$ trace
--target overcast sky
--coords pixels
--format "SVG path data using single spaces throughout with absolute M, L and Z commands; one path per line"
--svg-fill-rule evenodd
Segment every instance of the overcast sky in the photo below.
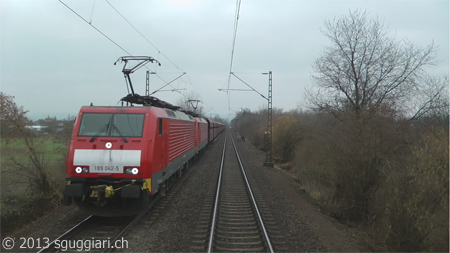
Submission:
M 0 47 L 1 91 L 15 97 L 15 102 L 29 111 L 28 115 L 33 119 L 49 116 L 65 117 L 76 114 L 82 105 L 117 105 L 119 99 L 128 93 L 122 73 L 122 64 L 112 64 L 121 56 L 128 55 L 120 47 L 134 55 L 150 56 L 159 60 L 162 65 L 148 63 L 147 67 L 158 74 L 151 76 L 150 91 L 154 91 L 185 72 L 183 77 L 172 83 L 172 87 L 181 89 L 183 94 L 197 93 L 203 102 L 204 111 L 226 117 L 235 115 L 229 108 L 227 94 L 217 90 L 227 87 L 229 74 L 236 0 L 148 0 L 138 1 L 106 0 L 63 0 L 63 2 L 120 46 L 114 44 L 57 0 L 0 0 L 1 43 Z M 295 109 L 304 97 L 304 89 L 311 84 L 312 64 L 323 52 L 323 47 L 330 44 L 320 31 L 326 21 L 341 17 L 356 9 L 366 10 L 371 18 L 378 18 L 384 22 L 397 40 L 408 39 L 418 45 L 425 46 L 433 41 L 438 47 L 437 56 L 438 66 L 430 71 L 433 75 L 444 76 L 449 74 L 449 0 L 379 0 L 375 1 L 319 0 L 242 0 L 240 12 L 232 72 L 266 96 L 268 87 L 268 76 L 259 73 L 273 71 L 273 106 L 287 110 Z M 268 106 L 266 101 L 255 92 L 230 92 L 231 110 L 238 111 L 242 108 L 256 109 Z M 145 91 L 145 67 L 132 74 L 136 92 L 143 95 Z M 177 92 L 166 91 L 155 93 L 156 97 L 174 104 L 183 96 Z M 230 89 L 244 89 L 248 88 L 235 77 L 231 77 Z M 148 39 L 143 38 L 130 24 L 113 9 L 111 5 Z

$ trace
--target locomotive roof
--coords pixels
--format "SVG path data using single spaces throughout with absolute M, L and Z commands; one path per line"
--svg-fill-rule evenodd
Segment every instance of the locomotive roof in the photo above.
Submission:
M 203 123 L 207 123 L 207 122 L 206 118 L 196 117 L 195 120 L 200 122 Z
M 180 111 L 175 111 L 167 108 L 163 108 L 150 106 L 84 106 L 80 109 L 80 113 L 150 113 L 154 114 L 157 118 L 167 118 L 181 120 L 190 121 L 194 121 L 193 115 L 192 116 Z

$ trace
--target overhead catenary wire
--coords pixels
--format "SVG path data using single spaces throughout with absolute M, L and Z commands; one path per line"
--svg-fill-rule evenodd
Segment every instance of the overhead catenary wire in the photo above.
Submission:
M 122 47 L 116 42 L 109 37 L 96 27 L 90 22 L 88 21 L 79 14 L 74 10 L 71 8 L 61 0 L 58 0 L 58 1 L 71 11 L 80 18 L 88 24 L 98 32 L 101 34 L 110 41 L 118 47 L 129 55 L 131 56 L 131 53 L 130 53 Z
M 230 94 L 228 91 L 230 87 L 231 77 L 232 70 L 234 57 L 235 47 L 236 43 L 237 33 L 239 21 L 240 10 L 241 4 L 241 0 L 236 0 L 236 5 L 234 21 L 233 34 L 232 47 L 231 51 L 230 64 L 228 79 L 227 88 L 227 93 L 228 107 L 229 111 L 231 109 L 230 100 Z
M 158 51 L 158 59 L 160 55 L 167 59 L 171 64 L 177 68 L 179 74 L 186 75 L 187 79 L 187 84 L 188 82 L 197 93 L 198 93 L 197 89 L 196 88 L 193 84 L 190 78 L 188 73 L 187 73 L 182 69 L 178 66 L 170 59 L 158 48 L 135 26 L 126 18 L 124 14 L 123 14 L 113 5 L 107 0 L 105 0 L 108 5 L 127 22 L 131 27 L 155 49 Z M 166 83 L 165 85 L 155 91 L 162 91 L 161 89 L 169 85 L 169 86 L 173 88 L 173 90 L 177 90 L 178 89 L 169 84 L 174 81 L 180 77 L 178 77 L 174 80 L 170 82 L 164 81 L 161 77 L 157 75 L 160 79 Z M 188 98 L 187 97 L 184 93 L 179 92 L 184 98 Z
M 236 0 L 236 4 L 235 17 L 233 31 L 233 37 L 231 55 L 230 62 L 230 66 L 227 85 L 227 89 L 219 89 L 220 91 L 224 91 L 227 93 L 228 107 L 229 111 L 233 111 L 231 108 L 231 104 L 230 91 L 253 91 L 257 93 L 263 98 L 267 100 L 269 100 L 268 98 L 259 92 L 251 86 L 246 82 L 237 76 L 238 75 L 234 74 L 239 72 L 234 72 L 232 71 L 233 67 L 235 48 L 239 21 L 240 16 L 241 0 Z M 231 77 L 233 75 L 239 80 L 251 89 L 252 90 L 234 89 L 230 89 Z M 262 73 L 258 72 L 259 73 L 244 73 L 247 74 L 264 74 L 266 73 Z M 245 72 L 240 72 L 243 73 Z
M 93 15 L 95 6 L 95 2 L 92 8 L 91 13 L 90 22 L 73 9 L 61 0 L 58 0 L 59 2 L 90 26 L 107 39 L 112 43 L 119 48 L 129 56 L 133 56 L 132 54 L 103 32 L 98 28 L 92 24 Z M 147 38 L 127 19 L 126 19 L 124 15 L 119 12 L 109 1 L 105 0 L 123 19 L 151 45 L 158 51 L 158 56 L 161 55 L 177 68 L 178 72 L 183 70 L 179 67 L 164 54 Z M 160 90 L 164 87 L 169 86 L 173 88 L 173 92 L 178 90 L 170 84 L 179 78 L 179 77 L 169 82 L 165 80 L 159 75 L 155 73 L 156 76 L 166 84 L 162 87 L 157 90 Z M 184 75 L 186 75 L 188 82 L 192 87 L 198 93 L 197 89 L 196 89 L 191 80 L 188 74 L 183 72 Z M 184 93 L 178 92 L 185 98 L 188 98 Z M 144 67 L 149 70 L 155 72 L 147 66 Z M 215 111 L 215 109 L 207 105 L 207 106 L 211 108 Z
M 162 56 L 166 59 L 172 64 L 181 72 L 183 72 L 181 68 L 180 68 L 163 53 L 162 53 L 160 49 L 157 48 L 148 38 L 133 25 L 124 15 L 120 12 L 107 0 L 105 0 L 107 4 L 119 14 L 134 30 L 138 33 L 154 48 L 158 51 L 158 54 Z
M 98 32 L 123 51 L 130 56 L 132 56 L 132 54 L 123 47 L 121 46 L 111 38 L 104 33 L 98 28 L 92 24 L 92 18 L 95 5 L 93 7 L 91 13 L 91 21 L 89 21 L 83 17 L 77 12 L 61 0 L 57 0 L 86 23 L 88 24 Z M 157 77 L 165 83 L 164 87 L 168 85 L 174 89 L 175 90 L 177 89 L 171 85 L 169 84 L 172 82 L 168 82 L 161 77 L 160 75 L 156 74 L 155 74 Z M 141 34 L 132 24 L 111 5 L 127 22 Z M 180 68 L 164 55 L 165 58 L 170 62 L 179 70 L 180 70 Z M 148 42 L 157 49 L 159 53 L 163 55 L 160 51 L 147 39 Z M 147 66 L 144 67 L 150 71 L 154 71 L 151 69 Z M 180 93 L 184 96 L 186 96 L 184 94 Z
M 230 64 L 230 75 L 232 71 L 233 60 L 234 58 L 235 43 L 236 44 L 237 33 L 239 18 L 240 8 L 241 4 L 241 0 L 237 0 L 236 5 L 235 19 L 234 22 L 233 37 L 232 46 Z
M 94 0 L 92 9 L 91 13 L 90 22 L 89 22 L 91 25 L 93 18 L 94 10 L 95 6 L 95 2 L 97 1 Z
M 90 22 L 88 21 L 78 13 L 69 6 L 62 1 L 63 0 L 57 0 L 81 19 L 88 24 L 98 32 L 119 48 L 130 56 L 132 56 L 132 54 L 125 49 L 112 39 L 95 26 Z M 146 66 L 145 66 L 148 70 L 152 70 Z M 167 83 L 168 82 L 164 81 L 161 77 L 158 77 L 162 80 Z M 92 17 L 91 18 L 92 20 Z

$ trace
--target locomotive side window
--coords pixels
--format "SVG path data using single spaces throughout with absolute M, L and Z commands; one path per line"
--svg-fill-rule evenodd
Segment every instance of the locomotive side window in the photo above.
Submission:
M 158 126 L 159 132 L 159 136 L 161 136 L 163 131 L 162 129 L 163 127 L 162 128 L 163 123 L 162 125 L 162 119 L 158 119 L 158 124 L 159 128 Z
M 145 114 L 127 113 L 120 113 L 116 114 L 110 113 L 83 113 L 78 134 L 78 136 L 87 136 L 85 137 L 93 136 L 126 137 L 142 137 Z

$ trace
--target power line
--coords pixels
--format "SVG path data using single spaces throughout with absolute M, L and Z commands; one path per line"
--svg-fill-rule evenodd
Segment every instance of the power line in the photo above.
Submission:
M 107 0 L 105 0 L 111 8 L 113 8 L 130 26 L 154 48 L 158 51 L 158 56 L 160 55 L 162 56 L 169 61 L 172 65 L 176 67 L 179 72 L 183 72 L 183 75 L 186 75 L 187 79 L 187 81 L 197 93 L 198 93 L 197 89 L 196 89 L 191 80 L 188 74 L 179 67 L 163 53 L 141 32 L 116 8 Z M 155 75 L 167 84 L 162 87 L 164 87 L 168 85 L 171 87 L 175 89 L 172 85 L 169 85 L 172 82 L 168 82 L 164 80 L 157 74 Z M 187 98 L 186 94 L 180 93 L 183 97 Z
M 57 0 L 62 4 L 89 25 L 119 48 L 132 57 L 132 54 L 126 50 L 116 42 L 92 24 L 92 18 L 95 5 L 95 1 L 92 8 L 91 15 L 91 21 L 88 21 L 61 0 Z M 105 0 L 123 19 L 151 45 L 157 50 L 159 55 L 161 55 L 176 67 L 178 71 L 183 70 L 180 68 L 164 54 L 152 43 L 123 15 L 107 0 Z M 176 88 L 171 85 L 172 82 L 179 78 L 179 77 L 169 83 L 156 73 L 154 74 L 166 84 L 162 87 L 157 90 L 162 89 L 164 87 L 169 86 L 176 90 Z M 182 73 L 187 76 L 188 82 L 192 86 L 194 90 L 198 93 L 197 89 L 195 87 L 192 83 L 188 74 L 184 72 Z M 180 93 L 185 99 L 188 96 L 180 92 Z M 153 72 L 147 65 L 145 68 Z
M 113 8 L 128 24 L 138 33 L 153 47 L 159 52 L 157 53 L 161 55 L 165 58 L 179 70 L 182 71 L 182 69 L 180 68 L 164 54 L 145 36 L 128 20 L 125 16 L 121 13 L 107 0 L 105 0 L 111 8 Z
M 97 1 L 94 0 L 92 9 L 91 14 L 89 25 L 90 24 L 92 23 L 93 15 L 95 6 L 95 2 Z
M 231 74 L 233 62 L 234 56 L 235 45 L 236 41 L 237 33 L 239 18 L 240 8 L 241 4 L 241 0 L 237 0 L 236 7 L 235 18 L 233 38 L 231 55 L 230 66 L 230 72 Z
M 126 50 L 116 42 L 113 40 L 99 29 L 92 24 L 92 22 L 89 22 L 74 10 L 71 8 L 61 0 L 58 1 L 62 4 L 89 25 L 118 47 L 125 52 L 130 56 L 132 56 L 132 54 Z M 169 85 L 171 87 L 175 89 L 174 87 L 160 76 L 157 73 L 156 76 L 166 84 L 165 86 Z M 144 67 L 151 71 L 153 71 L 147 66 L 146 66 Z M 174 64 L 179 70 L 181 69 L 179 68 Z M 92 19 L 92 13 L 91 15 L 91 21 Z M 166 59 L 170 60 L 166 57 Z M 93 14 L 93 9 L 92 12 Z
M 61 1 L 63 0 L 58 0 L 59 2 L 65 6 L 80 18 L 88 24 L 97 31 L 114 44 L 129 55 L 131 56 L 131 54 L 117 43 L 101 31 L 96 27 L 89 22 L 75 11 L 63 2 Z
M 238 25 L 239 20 L 239 16 L 241 4 L 241 0 L 236 0 L 236 5 L 234 22 L 233 33 L 233 37 L 231 54 L 230 65 L 228 80 L 227 91 L 228 109 L 231 110 L 230 103 L 230 94 L 228 91 L 230 87 L 231 77 L 233 63 L 234 57 L 234 53 L 236 41 Z
M 89 22 L 74 10 L 71 8 L 61 0 L 58 1 L 65 6 L 70 10 L 76 15 L 88 24 L 98 32 L 101 34 L 110 41 L 125 52 L 130 56 L 132 56 L 132 54 L 126 50 L 113 40 L 96 27 L 90 22 Z M 167 83 L 166 81 L 159 76 L 157 74 L 158 78 L 159 78 L 166 83 Z M 146 66 L 144 67 L 148 69 L 148 70 L 152 70 Z

